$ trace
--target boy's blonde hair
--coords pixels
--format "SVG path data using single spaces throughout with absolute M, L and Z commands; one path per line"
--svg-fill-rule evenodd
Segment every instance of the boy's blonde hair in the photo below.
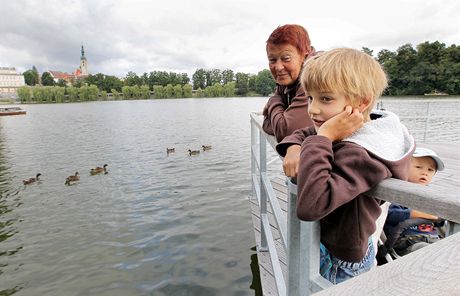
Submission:
M 301 83 L 307 93 L 310 91 L 327 92 L 335 92 L 343 94 L 350 102 L 353 107 L 357 107 L 362 102 L 366 99 L 369 100 L 369 106 L 363 113 L 364 117 L 368 118 L 370 113 L 378 99 L 388 84 L 386 75 L 380 64 L 376 60 L 366 53 L 350 48 L 339 48 L 324 52 L 314 57 L 309 59 L 305 62 L 301 76 Z

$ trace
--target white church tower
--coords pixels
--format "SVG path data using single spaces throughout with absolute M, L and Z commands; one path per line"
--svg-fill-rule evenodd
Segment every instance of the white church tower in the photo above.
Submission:
M 83 44 L 81 47 L 80 70 L 80 75 L 82 76 L 86 76 L 90 73 L 88 73 L 88 69 L 87 60 L 85 56 Z

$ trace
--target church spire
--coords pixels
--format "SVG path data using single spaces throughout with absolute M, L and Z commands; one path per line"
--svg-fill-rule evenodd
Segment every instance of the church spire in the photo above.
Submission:
M 87 59 L 86 59 L 83 45 L 82 43 L 81 50 L 80 67 L 76 70 L 80 73 L 78 74 L 75 75 L 77 76 L 85 76 L 89 75 L 88 70 Z

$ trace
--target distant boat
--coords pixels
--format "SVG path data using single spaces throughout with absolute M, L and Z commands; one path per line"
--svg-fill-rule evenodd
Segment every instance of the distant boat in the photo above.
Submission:
M 19 115 L 26 114 L 26 111 L 22 109 L 19 107 L 3 107 L 1 108 L 0 109 L 0 116 L 15 115 Z
M 439 92 L 436 90 L 435 90 L 430 93 L 426 93 L 423 95 L 428 96 L 443 96 L 448 95 L 447 93 Z

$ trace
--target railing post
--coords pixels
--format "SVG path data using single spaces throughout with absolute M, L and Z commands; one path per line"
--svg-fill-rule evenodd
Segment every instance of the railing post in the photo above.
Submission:
M 320 266 L 320 226 L 319 222 L 308 222 L 300 221 L 297 217 L 296 211 L 297 191 L 297 186 L 287 177 L 288 193 L 288 238 L 287 261 L 288 266 L 287 295 L 292 296 L 308 296 L 333 285 L 325 279 L 319 274 Z
M 251 155 L 251 176 L 252 192 L 252 196 L 257 198 L 255 188 L 256 184 L 254 184 L 254 177 L 256 173 L 256 166 L 254 156 L 255 154 L 253 150 L 257 142 L 257 130 L 258 130 L 254 123 L 253 119 L 250 120 L 251 124 L 251 147 L 250 151 Z
M 260 186 L 260 214 L 261 220 L 260 218 L 261 224 L 260 228 L 261 230 L 261 242 L 260 251 L 267 251 L 268 249 L 267 243 L 267 239 L 265 234 L 263 221 L 262 217 L 267 215 L 267 194 L 266 190 L 262 181 L 263 177 L 263 174 L 265 174 L 267 169 L 266 148 L 266 140 L 261 129 L 259 132 L 259 149 L 260 147 L 259 156 L 259 167 L 260 181 L 261 179 Z
M 423 142 L 426 142 L 427 135 L 428 125 L 430 118 L 430 101 L 428 101 L 427 106 L 426 116 L 425 125 L 423 140 Z
M 297 217 L 296 212 L 297 186 L 287 179 L 288 195 L 287 222 L 287 255 L 287 295 L 291 296 L 310 295 L 308 288 L 308 283 L 306 275 L 307 266 L 306 263 L 306 254 L 301 252 L 301 230 L 300 232 L 301 225 L 300 221 Z

